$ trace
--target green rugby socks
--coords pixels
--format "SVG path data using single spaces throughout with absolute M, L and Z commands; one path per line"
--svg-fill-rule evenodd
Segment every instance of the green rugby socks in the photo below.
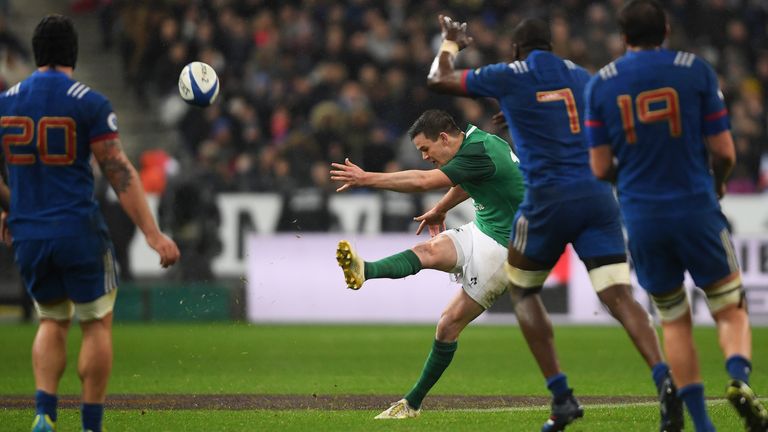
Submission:
M 431 351 L 424 365 L 421 376 L 415 386 L 405 397 L 411 407 L 415 409 L 419 409 L 424 398 L 450 364 L 457 348 L 457 342 L 442 342 L 435 340 Z
M 417 255 L 410 249 L 404 251 L 377 261 L 369 262 L 365 262 L 365 279 L 384 278 L 389 278 L 396 279 L 416 274 L 423 268 Z

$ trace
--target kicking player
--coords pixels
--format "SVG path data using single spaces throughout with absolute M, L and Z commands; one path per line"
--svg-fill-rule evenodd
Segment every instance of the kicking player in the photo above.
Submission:
M 415 219 L 420 222 L 417 235 L 427 226 L 432 238 L 409 249 L 377 261 L 364 261 L 351 247 L 347 241 L 340 241 L 337 252 L 337 259 L 349 288 L 358 290 L 366 280 L 377 278 L 403 278 L 428 268 L 462 275 L 462 288 L 445 309 L 437 325 L 434 343 L 417 383 L 405 397 L 377 416 L 376 419 L 398 419 L 418 416 L 424 398 L 452 361 L 461 331 L 507 290 L 507 283 L 504 266 L 509 228 L 524 191 L 521 173 L 517 168 L 518 160 L 506 141 L 470 125 L 462 132 L 448 113 L 438 110 L 428 110 L 410 127 L 408 134 L 424 159 L 433 163 L 438 168 L 430 170 L 410 170 L 390 173 L 365 172 L 347 159 L 344 164 L 332 163 L 331 179 L 342 182 L 339 192 L 355 187 L 368 187 L 403 192 L 418 192 L 451 188 L 433 208 Z M 446 212 L 468 198 L 474 199 L 476 220 L 457 228 L 443 232 Z
M 707 413 L 702 382 L 692 335 L 692 318 L 683 280 L 686 269 L 706 295 L 711 313 L 717 325 L 721 348 L 726 358 L 725 366 L 731 378 L 726 390 L 728 398 L 744 420 L 747 431 L 768 431 L 768 414 L 748 385 L 751 368 L 751 333 L 740 273 L 726 221 L 717 200 L 725 193 L 725 182 L 735 162 L 735 153 L 726 110 L 715 73 L 707 63 L 690 53 L 660 48 L 668 31 L 665 13 L 657 0 L 635 0 L 624 6 L 619 15 L 619 25 L 627 47 L 626 55 L 602 68 L 586 87 L 586 122 L 593 172 L 598 178 L 616 181 L 629 239 L 629 246 L 640 284 L 652 297 L 662 323 L 666 353 L 672 368 L 672 375 L 698 432 L 715 430 Z
M 675 395 L 667 364 L 663 361 L 657 337 L 646 310 L 633 299 L 629 271 L 618 207 L 609 184 L 595 179 L 590 172 L 588 150 L 582 131 L 583 91 L 590 75 L 582 68 L 551 53 L 551 37 L 548 23 L 539 19 L 526 19 L 514 29 L 512 39 L 515 62 L 490 65 L 474 70 L 456 70 L 453 65 L 456 54 L 470 43 L 465 25 L 440 15 L 444 41 L 433 63 L 428 80 L 429 87 L 438 92 L 466 96 L 492 97 L 498 100 L 519 154 L 527 193 L 514 219 L 509 241 L 507 270 L 519 325 L 542 372 L 553 397 L 551 416 L 542 431 L 558 431 L 583 414 L 583 409 L 574 397 L 556 357 L 552 327 L 539 295 L 542 285 L 567 244 L 571 243 L 588 270 L 593 287 L 601 301 L 625 329 L 651 370 L 653 379 L 661 398 L 661 429 L 676 432 L 682 427 L 682 407 Z
M 112 363 L 112 312 L 117 290 L 113 247 L 97 204 L 93 197 L 93 178 L 89 162 L 92 153 L 117 194 L 124 209 L 143 232 L 148 243 L 160 256 L 160 266 L 167 267 L 179 260 L 179 252 L 174 242 L 160 232 L 150 212 L 136 171 L 121 149 L 116 118 L 107 98 L 72 78 L 78 51 L 77 34 L 70 19 L 60 15 L 48 15 L 35 28 L 32 40 L 37 71 L 0 95 L 0 138 L 9 176 L 10 196 L 0 186 L 0 204 L 9 214 L 8 223 L 13 240 L 16 261 L 25 284 L 40 317 L 40 323 L 32 348 L 32 361 L 36 387 L 33 431 L 53 431 L 57 417 L 57 388 L 66 364 L 66 339 L 72 316 L 78 315 L 83 335 L 77 369 L 82 385 L 82 430 L 96 432 L 102 431 L 103 406 Z

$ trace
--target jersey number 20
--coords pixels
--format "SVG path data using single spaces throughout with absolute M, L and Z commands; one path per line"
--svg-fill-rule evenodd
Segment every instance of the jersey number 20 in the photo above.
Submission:
M 643 123 L 668 122 L 671 137 L 679 137 L 682 133 L 682 126 L 678 93 L 674 88 L 666 87 L 639 93 L 635 100 L 638 121 Z M 631 95 L 624 94 L 618 96 L 617 101 L 620 111 L 626 142 L 632 144 L 637 143 L 637 135 Z M 656 108 L 651 108 L 651 104 L 655 104 Z
M 40 160 L 45 165 L 70 165 L 76 160 L 76 123 L 71 117 L 41 117 L 37 124 L 37 148 Z M 11 152 L 11 146 L 25 146 L 32 143 L 34 136 L 35 124 L 32 118 L 24 116 L 5 116 L 0 118 L 0 127 L 18 129 L 18 132 L 4 134 L 2 140 L 3 151 L 8 164 L 15 165 L 30 165 L 36 162 L 36 156 L 30 153 L 16 154 Z M 64 153 L 50 153 L 48 146 L 48 134 L 50 130 L 56 128 L 62 129 L 64 140 Z

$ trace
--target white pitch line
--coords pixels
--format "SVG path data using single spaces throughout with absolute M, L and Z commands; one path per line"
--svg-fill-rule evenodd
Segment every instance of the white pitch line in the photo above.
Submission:
M 516 407 L 484 408 L 464 408 L 444 410 L 445 411 L 490 413 L 497 412 L 529 412 L 533 411 L 546 410 L 550 409 L 550 406 L 546 405 L 540 406 Z M 583 404 L 585 410 L 596 409 L 604 409 L 627 408 L 654 407 L 658 406 L 658 402 L 635 402 L 633 403 L 613 403 L 591 404 Z M 707 406 L 713 406 L 725 404 L 728 401 L 722 400 L 711 400 L 707 401 Z

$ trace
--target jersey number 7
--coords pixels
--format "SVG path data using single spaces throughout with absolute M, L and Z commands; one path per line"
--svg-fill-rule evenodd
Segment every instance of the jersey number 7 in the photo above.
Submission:
M 76 123 L 71 117 L 41 117 L 37 124 L 37 148 L 40 160 L 45 165 L 70 165 L 76 160 Z M 16 132 L 3 134 L 2 141 L 3 150 L 7 163 L 11 165 L 30 165 L 36 162 L 35 154 L 30 153 L 14 154 L 11 150 L 11 146 L 25 146 L 32 143 L 34 136 L 35 124 L 32 118 L 24 116 L 5 116 L 0 118 L 0 126 L 4 129 L 11 128 L 20 130 Z M 48 143 L 50 129 L 62 129 L 64 141 L 64 153 L 50 153 Z
M 569 121 L 570 129 L 573 134 L 578 134 L 581 130 L 577 106 L 572 90 L 569 88 L 562 88 L 562 89 L 547 91 L 540 91 L 536 93 L 537 101 L 541 103 L 564 101 Z
M 665 87 L 639 93 L 635 100 L 638 121 L 645 123 L 649 123 L 667 121 L 669 125 L 670 135 L 678 138 L 682 133 L 682 126 L 678 93 L 674 88 Z M 617 96 L 617 103 L 621 112 L 621 116 L 626 142 L 632 144 L 637 143 L 637 135 L 635 124 L 632 100 L 631 96 L 627 94 Z M 655 104 L 655 108 L 650 107 Z

